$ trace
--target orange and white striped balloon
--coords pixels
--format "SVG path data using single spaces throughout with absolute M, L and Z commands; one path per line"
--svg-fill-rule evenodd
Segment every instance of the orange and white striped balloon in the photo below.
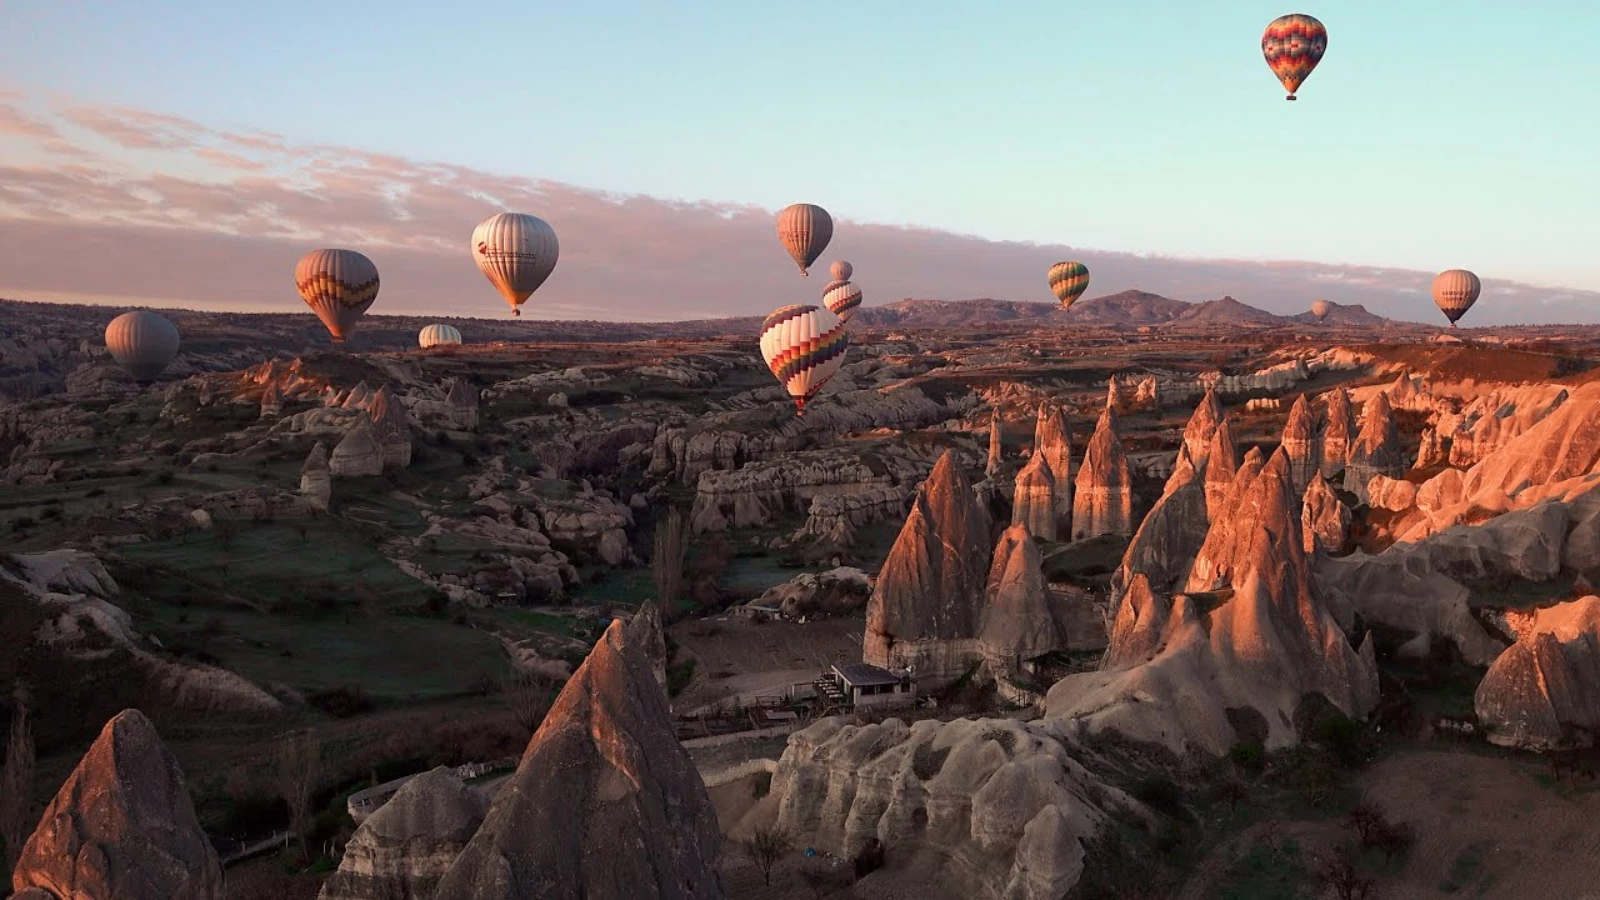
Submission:
M 797 304 L 776 309 L 763 322 L 760 337 L 761 352 L 774 376 L 783 384 L 794 401 L 799 415 L 803 415 L 805 406 L 839 370 L 848 348 L 848 335 L 844 323 L 827 309 L 809 304 Z

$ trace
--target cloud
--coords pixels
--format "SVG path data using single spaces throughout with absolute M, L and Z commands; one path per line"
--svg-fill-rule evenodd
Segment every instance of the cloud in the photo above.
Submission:
M 1195 302 L 1227 295 L 1278 313 L 1303 311 L 1314 297 L 1358 304 L 1390 317 L 1442 323 L 1428 296 L 1432 272 L 1290 261 L 1198 260 L 980 239 L 931 229 L 841 221 L 817 272 L 802 280 L 775 238 L 772 211 L 747 205 L 627 195 L 336 146 L 296 144 L 270 132 L 213 129 L 178 116 L 86 104 L 38 110 L 0 96 L 0 139 L 27 144 L 34 163 L 0 167 L 0 293 L 21 298 L 72 295 L 99 302 L 118 297 L 202 308 L 297 309 L 291 274 L 297 257 L 319 245 L 359 248 L 376 262 L 384 280 L 376 311 L 502 316 L 507 310 L 471 261 L 467 241 L 476 222 L 501 208 L 532 212 L 550 221 L 560 235 L 561 259 L 554 275 L 526 307 L 533 317 L 648 320 L 760 314 L 776 306 L 819 298 L 830 259 L 850 258 L 869 305 L 910 297 L 1050 300 L 1043 273 L 1058 258 L 1084 258 L 1094 273 L 1090 296 L 1135 288 Z M 1470 324 L 1600 320 L 1600 293 L 1489 280 Z

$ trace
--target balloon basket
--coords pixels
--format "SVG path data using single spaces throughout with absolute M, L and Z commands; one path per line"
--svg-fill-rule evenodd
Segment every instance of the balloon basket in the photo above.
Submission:
M 1297 95 L 1291 93 L 1291 94 L 1287 95 L 1286 100 L 1292 102 L 1297 100 Z

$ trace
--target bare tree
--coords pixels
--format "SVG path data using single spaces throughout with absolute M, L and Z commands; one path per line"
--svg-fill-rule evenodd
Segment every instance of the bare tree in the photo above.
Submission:
M 530 672 L 521 672 L 511 680 L 504 690 L 504 694 L 519 727 L 530 735 L 538 729 L 554 701 L 555 691 L 547 679 Z
M 27 716 L 28 711 L 23 691 L 19 688 L 16 695 L 3 775 L 0 779 L 0 838 L 5 844 L 5 862 L 7 871 L 13 868 L 29 835 L 35 764 L 35 749 Z
M 688 545 L 683 520 L 679 511 L 673 507 L 657 526 L 652 559 L 652 573 L 657 593 L 657 600 L 664 620 L 676 618 L 685 590 L 685 568 Z
M 1356 864 L 1355 855 L 1348 846 L 1340 846 L 1332 856 L 1324 861 L 1317 872 L 1317 878 L 1325 886 L 1331 889 L 1339 900 L 1368 900 L 1372 897 L 1375 883 L 1372 879 L 1361 874 Z
M 321 747 L 315 732 L 308 729 L 289 733 L 279 739 L 276 749 L 276 782 L 279 792 L 289 811 L 291 831 L 299 841 L 302 857 L 309 860 L 308 840 L 313 822 L 313 798 L 320 784 L 322 772 Z
M 742 843 L 745 852 L 761 871 L 766 885 L 770 886 L 771 873 L 777 862 L 793 848 L 792 840 L 788 832 L 780 828 L 757 828 L 751 837 Z

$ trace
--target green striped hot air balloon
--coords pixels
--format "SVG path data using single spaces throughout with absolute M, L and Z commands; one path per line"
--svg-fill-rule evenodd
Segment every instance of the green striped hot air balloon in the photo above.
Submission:
M 1055 295 L 1061 302 L 1063 309 L 1070 308 L 1086 290 L 1090 281 L 1089 270 L 1082 262 L 1062 261 L 1051 266 L 1048 275 L 1048 283 Z

